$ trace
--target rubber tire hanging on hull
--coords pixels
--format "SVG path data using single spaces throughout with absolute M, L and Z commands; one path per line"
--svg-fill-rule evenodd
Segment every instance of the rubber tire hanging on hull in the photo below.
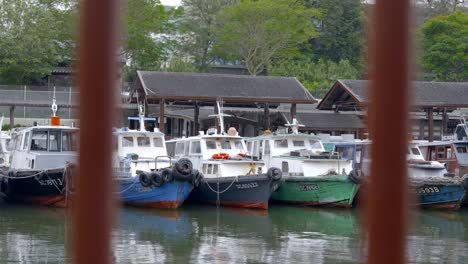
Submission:
M 362 182 L 363 175 L 361 170 L 355 169 L 352 169 L 348 175 L 349 180 L 355 184 L 361 184 Z
M 164 184 L 164 180 L 160 173 L 158 172 L 152 172 L 150 177 L 151 181 L 151 182 L 154 186 L 159 187 L 163 185 Z
M 139 174 L 139 180 L 140 184 L 144 187 L 148 187 L 152 185 L 151 179 L 149 174 L 145 172 L 143 172 Z

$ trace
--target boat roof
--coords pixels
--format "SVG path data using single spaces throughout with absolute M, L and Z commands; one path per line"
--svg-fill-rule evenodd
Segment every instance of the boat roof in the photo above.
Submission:
M 218 134 L 215 134 L 211 135 L 203 135 L 193 136 L 189 137 L 172 139 L 165 142 L 171 143 L 170 142 L 186 141 L 193 140 L 212 139 L 218 139 L 222 138 L 229 139 L 239 139 L 239 140 L 243 139 L 242 137 L 238 136 L 224 135 Z
M 146 134 L 157 135 L 163 137 L 164 135 L 165 134 L 159 131 L 147 131 L 133 130 L 126 128 L 120 128 L 114 130 L 113 134 L 119 135 L 124 134 L 135 135 L 140 134 Z
M 419 144 L 419 146 L 439 146 L 455 144 L 468 144 L 468 141 L 466 140 L 462 140 L 458 141 L 439 141 L 427 142 Z
M 247 141 L 252 140 L 265 139 L 284 138 L 305 138 L 317 140 L 320 140 L 320 137 L 314 135 L 303 133 L 296 134 L 290 133 L 279 133 L 273 132 L 275 133 L 260 135 L 256 137 L 246 138 Z
M 24 132 L 32 130 L 42 130 L 46 129 L 65 130 L 73 130 L 77 131 L 78 129 L 77 127 L 63 126 L 42 125 L 37 125 L 39 126 L 26 127 L 20 128 L 16 128 L 12 131 L 17 132 Z

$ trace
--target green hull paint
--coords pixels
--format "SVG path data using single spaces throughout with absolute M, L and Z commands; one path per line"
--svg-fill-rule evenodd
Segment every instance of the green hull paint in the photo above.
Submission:
M 277 191 L 273 192 L 271 199 L 275 201 L 304 205 L 321 205 L 338 206 L 351 207 L 359 186 L 350 181 L 346 175 L 339 175 L 337 176 L 309 177 L 296 177 L 286 176 L 284 177 L 285 181 Z

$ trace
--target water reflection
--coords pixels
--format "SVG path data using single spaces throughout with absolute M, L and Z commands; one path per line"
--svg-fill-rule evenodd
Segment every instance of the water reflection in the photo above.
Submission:
M 360 230 L 361 218 L 357 210 L 337 210 L 279 206 L 272 206 L 268 212 L 197 206 L 189 206 L 176 211 L 137 209 L 125 208 L 120 211 L 113 232 L 114 255 L 116 263 L 293 263 L 359 263 L 363 241 Z M 61 209 L 0 205 L 0 263 L 10 262 L 31 263 L 69 263 L 68 229 L 71 224 L 69 212 Z M 415 214 L 415 220 L 408 238 L 408 258 L 410 263 L 468 263 L 468 237 L 465 230 L 468 225 L 468 210 L 460 212 L 434 212 L 426 211 Z

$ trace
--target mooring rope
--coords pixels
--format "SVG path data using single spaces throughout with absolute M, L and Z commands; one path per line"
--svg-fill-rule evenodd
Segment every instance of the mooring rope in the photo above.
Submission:
M 204 181 L 211 191 L 215 192 L 213 193 L 221 194 L 225 192 L 236 182 L 238 182 L 238 177 L 240 176 L 235 176 L 233 180 L 227 188 L 220 192 L 219 189 L 219 179 L 222 177 L 218 177 L 218 183 L 217 181 L 218 187 L 218 191 L 214 190 L 209 184 L 206 179 L 205 177 L 204 180 Z

